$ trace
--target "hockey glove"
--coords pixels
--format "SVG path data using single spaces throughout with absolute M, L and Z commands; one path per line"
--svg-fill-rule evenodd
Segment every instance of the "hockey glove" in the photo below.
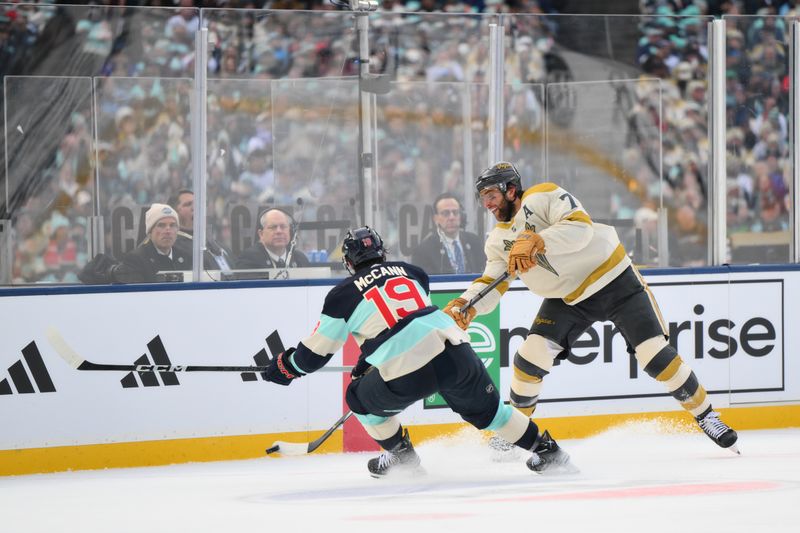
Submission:
M 517 238 L 514 242 L 509 253 L 508 266 L 508 272 L 511 276 L 524 273 L 528 271 L 537 264 L 536 253 L 545 253 L 545 246 L 543 238 L 531 230 L 525 230 L 519 234 Z
M 473 306 L 463 315 L 460 309 L 468 303 L 464 298 L 457 298 L 450 301 L 445 307 L 443 311 L 452 317 L 460 328 L 466 331 L 470 323 L 478 313 Z
M 289 360 L 289 356 L 296 350 L 292 347 L 272 358 L 267 366 L 267 369 L 262 372 L 262 376 L 266 381 L 270 381 L 280 385 L 287 386 L 295 379 L 302 376 L 296 370 Z
M 366 361 L 366 358 L 360 358 L 356 364 L 351 371 L 351 381 L 355 381 L 359 379 L 365 375 L 372 367 L 372 365 Z

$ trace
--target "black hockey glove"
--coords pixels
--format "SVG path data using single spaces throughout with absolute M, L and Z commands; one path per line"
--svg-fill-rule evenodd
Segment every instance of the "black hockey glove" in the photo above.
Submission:
M 359 379 L 365 375 L 373 366 L 367 362 L 365 358 L 364 359 L 360 359 L 351 371 L 351 381 L 355 381 Z
M 292 347 L 272 358 L 269 363 L 267 369 L 262 372 L 262 377 L 267 381 L 273 382 L 287 387 L 294 379 L 301 377 L 289 360 L 289 356 L 296 350 Z

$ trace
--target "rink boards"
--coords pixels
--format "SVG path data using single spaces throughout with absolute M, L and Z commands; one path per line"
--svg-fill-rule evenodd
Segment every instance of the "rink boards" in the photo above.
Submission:
M 255 373 L 222 372 L 216 373 L 77 371 L 57 355 L 45 332 L 54 327 L 77 353 L 94 363 L 181 365 L 260 365 L 279 345 L 294 346 L 313 330 L 332 281 L 265 282 L 100 288 L 85 287 L 35 288 L 0 291 L 0 474 L 9 474 L 259 457 L 273 440 L 307 441 L 316 437 L 347 409 L 342 398 L 349 377 L 343 372 L 320 372 L 283 387 L 265 382 Z M 798 331 L 800 270 L 795 268 L 741 268 L 643 272 L 681 353 L 712 396 L 712 401 L 739 429 L 800 426 L 800 335 Z M 661 417 L 685 423 L 690 420 L 659 384 L 639 370 L 611 323 L 594 325 L 577 343 L 568 359 L 558 363 L 547 378 L 536 419 L 563 437 L 583 437 L 634 417 Z M 541 302 L 516 280 L 493 316 L 482 317 L 470 331 L 474 347 L 497 379 L 504 398 L 508 398 L 509 365 Z M 412 407 L 400 416 L 418 438 L 432 437 L 460 427 L 460 419 L 433 397 Z M 361 450 L 371 445 L 353 419 L 319 451 Z M 469 281 L 451 277 L 431 284 L 435 302 L 445 301 L 465 288 Z M 358 353 L 353 342 L 335 355 L 329 366 L 351 365 Z

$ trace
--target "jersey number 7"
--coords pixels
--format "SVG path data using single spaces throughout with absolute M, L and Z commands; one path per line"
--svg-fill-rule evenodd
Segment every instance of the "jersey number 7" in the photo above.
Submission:
M 424 299 L 417 287 L 411 280 L 405 277 L 398 277 L 389 279 L 383 286 L 385 292 L 385 296 L 376 285 L 364 293 L 364 298 L 373 302 L 377 307 L 388 327 L 392 327 L 397 323 L 398 319 L 406 316 L 413 312 L 426 306 Z M 397 303 L 406 302 L 404 305 L 400 305 L 395 307 L 396 315 L 395 314 L 387 301 L 387 299 Z

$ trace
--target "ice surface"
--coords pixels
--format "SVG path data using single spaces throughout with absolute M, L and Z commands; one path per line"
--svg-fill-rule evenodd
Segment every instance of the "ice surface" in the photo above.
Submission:
M 655 422 L 625 426 L 585 440 L 559 441 L 582 472 L 565 476 L 539 476 L 527 470 L 522 459 L 513 463 L 494 463 L 478 431 L 467 430 L 456 436 L 417 445 L 428 475 L 410 479 L 373 479 L 367 474 L 366 461 L 373 453 L 315 455 L 160 467 L 63 473 L 0 478 L 0 530 L 4 533 L 43 533 L 190 532 L 194 533 L 371 531 L 413 533 L 510 532 L 583 533 L 608 531 L 616 533 L 735 532 L 800 532 L 800 429 L 740 431 L 741 457 L 719 448 L 703 435 L 665 433 Z

